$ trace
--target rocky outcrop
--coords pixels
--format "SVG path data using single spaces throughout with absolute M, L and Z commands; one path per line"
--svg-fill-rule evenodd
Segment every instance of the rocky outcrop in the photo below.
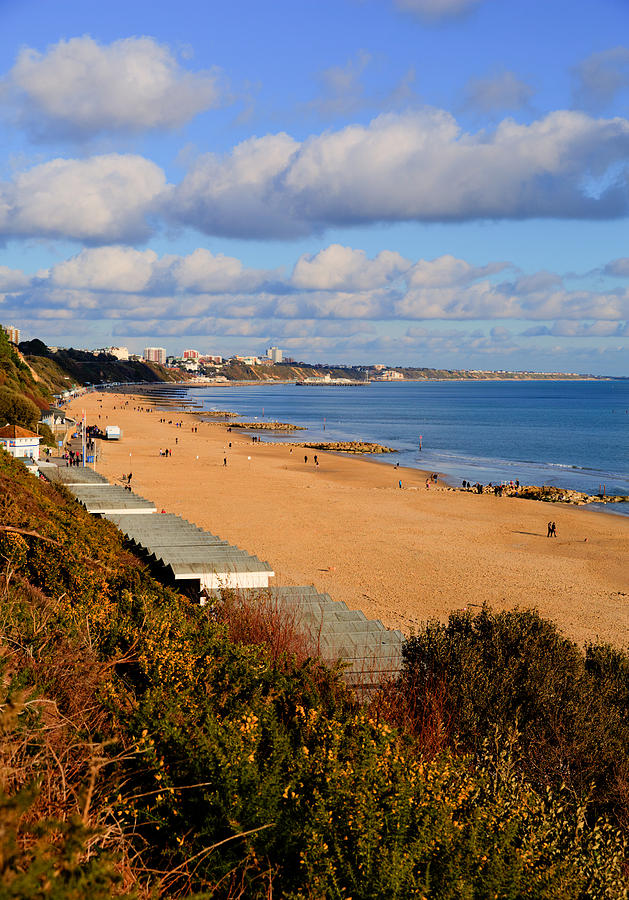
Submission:
M 237 422 L 230 423 L 230 427 L 253 431 L 287 431 L 308 430 L 304 427 L 292 424 L 274 421 L 266 422 Z
M 577 505 L 581 505 L 596 502 L 608 503 L 629 502 L 629 496 L 619 495 L 606 496 L 592 495 L 579 491 L 559 488 L 552 486 L 536 486 L 522 486 L 518 489 L 507 487 L 503 487 L 503 494 L 546 502 L 562 502 Z
M 337 451 L 347 453 L 393 453 L 397 452 L 394 448 L 390 448 L 379 444 L 359 441 L 349 441 L 347 442 L 306 442 L 294 444 L 292 446 L 318 450 Z

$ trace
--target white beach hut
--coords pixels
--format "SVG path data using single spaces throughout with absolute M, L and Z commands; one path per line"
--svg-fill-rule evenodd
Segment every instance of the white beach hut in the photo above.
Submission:
M 15 458 L 30 458 L 35 460 L 39 459 L 41 437 L 37 434 L 27 429 L 17 425 L 6 425 L 0 429 L 0 445 Z

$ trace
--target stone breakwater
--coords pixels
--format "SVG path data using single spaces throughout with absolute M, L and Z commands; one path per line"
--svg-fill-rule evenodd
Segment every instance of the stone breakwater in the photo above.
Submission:
M 509 493 L 528 499 L 538 500 L 544 502 L 562 502 L 580 505 L 597 502 L 610 503 L 629 502 L 629 496 L 621 495 L 604 496 L 600 495 L 592 495 L 574 490 L 565 489 L 549 486 L 521 486 L 518 492 L 509 489 Z
M 476 485 L 471 485 L 465 490 L 477 493 L 492 493 L 502 496 L 516 497 L 550 503 L 561 502 L 576 505 L 582 505 L 590 503 L 612 503 L 629 502 L 629 496 L 623 495 L 592 495 L 579 491 L 549 486 L 521 485 L 517 487 L 510 485 Z M 462 488 L 452 488 L 457 491 Z
M 347 442 L 304 442 L 292 444 L 290 446 L 325 451 L 335 451 L 347 453 L 366 454 L 373 454 L 394 453 L 399 451 L 388 447 L 374 443 L 358 441 L 349 441 Z
M 267 422 L 230 422 L 229 428 L 236 428 L 254 431 L 305 431 L 307 428 L 288 423 L 273 421 Z

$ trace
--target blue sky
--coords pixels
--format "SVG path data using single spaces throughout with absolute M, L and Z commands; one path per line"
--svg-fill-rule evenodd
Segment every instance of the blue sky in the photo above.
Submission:
M 208 353 L 259 353 L 274 343 L 294 357 L 315 361 L 629 374 L 629 38 L 629 4 L 624 0 L 303 0 L 149 3 L 0 0 L 0 320 L 51 344 L 93 347 L 122 343 L 135 351 L 156 343 L 175 353 L 191 346 Z

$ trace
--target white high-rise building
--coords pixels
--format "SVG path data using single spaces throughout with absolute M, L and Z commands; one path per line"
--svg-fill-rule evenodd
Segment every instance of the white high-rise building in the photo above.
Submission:
M 267 356 L 271 359 L 273 363 L 281 363 L 283 359 L 283 354 L 281 349 L 277 347 L 270 347 L 267 351 Z
M 19 344 L 20 338 L 20 333 L 19 329 L 13 326 L 2 326 L 3 330 L 7 336 L 8 340 L 14 344 Z
M 166 365 L 166 352 L 165 348 L 155 347 L 148 347 L 144 349 L 143 356 L 144 360 L 150 362 L 154 362 L 162 365 Z

